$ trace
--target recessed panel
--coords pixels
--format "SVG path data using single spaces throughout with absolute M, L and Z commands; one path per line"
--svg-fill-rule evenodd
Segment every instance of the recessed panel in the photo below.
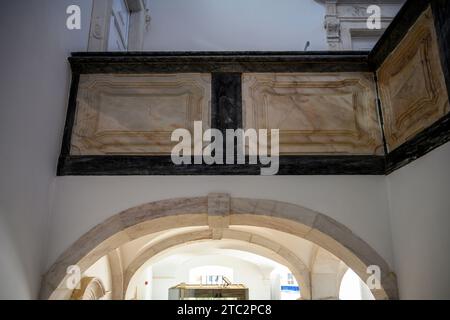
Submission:
M 267 73 L 253 74 L 249 73 L 243 75 L 243 104 L 245 124 L 245 128 L 264 129 L 280 129 L 280 154 L 355 154 L 374 155 L 383 153 L 383 147 L 376 103 L 375 84 L 372 74 L 360 73 L 341 73 L 329 74 L 317 73 L 313 74 L 305 73 Z
M 76 155 L 140 154 L 147 155 L 170 154 L 172 148 L 176 142 L 171 142 L 171 135 L 174 129 L 183 128 L 192 131 L 194 121 L 203 121 L 205 128 L 211 123 L 209 118 L 210 108 L 211 82 L 210 74 L 178 74 L 156 75 L 111 75 L 89 74 L 81 75 L 77 99 L 77 109 L 71 144 L 71 154 Z
M 431 125 L 449 112 L 448 96 L 441 66 L 436 35 L 433 23 L 432 11 L 428 8 L 422 15 L 391 55 L 387 58 L 378 71 L 380 93 L 385 121 L 385 134 L 389 150 L 393 150 L 410 139 L 415 135 Z

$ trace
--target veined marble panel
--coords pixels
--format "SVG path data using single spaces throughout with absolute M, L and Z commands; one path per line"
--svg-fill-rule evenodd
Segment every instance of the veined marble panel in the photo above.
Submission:
M 351 154 L 374 155 L 383 154 L 383 144 L 376 103 L 376 91 L 373 75 L 368 73 L 289 73 L 255 74 L 249 73 L 243 75 L 243 99 L 244 121 L 246 128 L 263 129 L 280 129 L 280 154 Z
M 384 117 L 386 140 L 390 151 L 396 148 L 421 131 L 428 127 L 449 112 L 449 101 L 441 65 L 436 34 L 434 27 L 431 9 L 427 9 L 421 16 L 395 50 L 384 62 L 378 71 L 379 85 Z
M 210 123 L 211 74 L 162 74 L 142 75 L 100 74 L 82 74 L 80 78 L 77 100 L 77 108 L 75 121 L 72 133 L 71 148 L 71 155 L 105 155 L 124 154 L 128 155 L 139 154 L 147 155 L 170 154 L 172 147 L 178 142 L 171 142 L 171 134 L 174 129 L 183 128 L 193 131 L 193 121 L 203 121 L 204 127 L 208 127 Z

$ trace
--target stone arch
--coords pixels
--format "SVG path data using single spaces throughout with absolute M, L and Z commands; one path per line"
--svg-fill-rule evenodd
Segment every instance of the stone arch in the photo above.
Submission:
M 265 248 L 276 254 L 277 256 L 281 257 L 285 265 L 290 269 L 302 290 L 302 299 L 311 299 L 311 287 L 310 282 L 309 269 L 305 263 L 287 248 L 265 237 L 242 231 L 227 229 L 223 230 L 222 239 L 231 239 L 249 243 L 261 247 Z M 169 249 L 184 244 L 213 239 L 213 229 L 184 233 L 161 240 L 153 245 L 146 249 L 134 259 L 124 272 L 124 297 L 134 276 L 148 260 Z
M 121 257 L 118 249 L 110 251 L 107 255 L 108 261 L 110 267 L 111 275 L 111 280 L 112 294 L 111 296 L 112 300 L 122 300 L 122 293 L 124 289 L 123 284 L 124 279 L 123 278 L 123 269 Z
M 220 238 L 224 225 L 238 225 L 264 227 L 279 230 L 308 240 L 327 250 L 345 263 L 365 281 L 371 275 L 366 273 L 368 265 L 377 265 L 381 272 L 380 287 L 371 290 L 376 299 L 398 299 L 398 294 L 395 274 L 390 270 L 389 266 L 377 252 L 349 229 L 335 220 L 315 211 L 293 204 L 271 200 L 240 198 L 231 197 L 227 194 L 211 194 L 203 197 L 180 198 L 158 201 L 140 205 L 116 214 L 93 228 L 76 241 L 61 255 L 44 276 L 40 294 L 41 299 L 65 299 L 70 297 L 71 292 L 65 285 L 67 279 L 66 268 L 71 265 L 78 265 L 82 273 L 98 259 L 127 242 L 155 232 L 176 228 L 195 226 L 209 226 L 213 231 L 213 238 Z
M 343 262 L 332 254 L 320 247 L 316 246 L 310 265 L 310 270 L 312 286 L 312 290 L 311 293 L 312 299 L 329 300 L 334 300 L 339 298 L 339 290 L 340 284 L 343 274 L 348 268 Z M 326 288 L 324 285 L 326 283 Z

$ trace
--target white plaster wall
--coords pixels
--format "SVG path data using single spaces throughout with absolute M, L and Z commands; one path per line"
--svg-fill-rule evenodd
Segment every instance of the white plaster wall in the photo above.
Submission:
M 50 229 L 49 254 L 47 266 L 51 265 L 60 254 L 84 233 L 107 218 L 131 207 L 148 202 L 176 197 L 204 196 L 211 192 L 225 192 L 237 197 L 273 199 L 302 205 L 332 217 L 347 226 L 357 235 L 366 241 L 388 261 L 392 261 L 389 224 L 389 218 L 385 180 L 383 176 L 273 176 L 269 177 L 255 176 L 196 176 L 169 177 L 164 176 L 88 177 L 57 177 L 56 182 L 52 218 Z
M 280 300 L 281 296 L 281 292 L 280 287 L 281 287 L 280 274 L 276 272 L 272 272 L 270 275 L 270 287 L 271 293 L 270 291 L 271 300 Z
M 314 0 L 225 0 L 169 0 L 147 0 L 151 18 L 150 28 L 144 39 L 144 50 L 150 51 L 207 50 L 304 50 L 305 42 L 310 41 L 311 45 L 309 50 L 327 50 L 326 33 L 323 26 L 325 7 Z
M 147 285 L 143 291 L 144 291 L 144 293 L 143 298 L 146 300 L 152 300 L 153 298 L 153 281 L 148 281 Z M 152 278 L 153 280 L 153 271 L 151 266 L 147 268 L 146 267 L 146 272 L 144 273 L 147 278 L 151 280 Z M 145 286 L 145 283 L 144 284 Z
M 0 299 L 8 299 L 19 298 L 24 299 L 32 295 L 29 285 L 37 285 L 31 281 L 27 282 L 26 276 L 27 272 L 21 259 L 25 258 L 19 255 L 19 251 L 13 237 L 12 237 L 9 224 L 4 219 L 3 215 L 0 215 L 0 251 L 1 255 L 0 262 Z
M 128 291 L 124 299 L 129 300 L 153 300 L 153 269 L 151 265 L 141 271 L 133 281 L 132 289 Z
M 364 300 L 375 300 L 375 298 L 367 285 L 367 284 L 360 279 L 359 278 L 359 282 L 361 293 L 361 299 Z
M 341 281 L 339 289 L 338 287 L 339 293 L 339 300 L 374 300 L 374 297 L 366 283 L 362 281 L 354 271 L 348 268 Z
M 0 147 L 2 151 L 0 159 L 0 242 L 0 299 L 23 299 L 36 298 L 40 285 L 41 275 L 44 271 L 46 259 L 45 247 L 50 203 L 50 187 L 54 177 L 67 104 L 69 80 L 69 68 L 66 60 L 70 51 L 77 51 L 86 49 L 91 0 L 17 0 L 2 2 L 0 13 L 0 36 L 3 45 L 0 51 L 1 70 L 0 79 Z M 82 12 L 82 31 L 70 31 L 66 29 L 66 7 L 70 4 L 80 4 Z
M 394 257 L 401 299 L 450 299 L 450 177 L 450 142 L 392 174 L 387 178 L 390 197 L 391 217 Z

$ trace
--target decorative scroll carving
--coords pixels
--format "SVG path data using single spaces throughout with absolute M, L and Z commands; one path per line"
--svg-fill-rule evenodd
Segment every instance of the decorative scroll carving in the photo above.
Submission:
M 324 24 L 325 29 L 327 33 L 327 40 L 330 50 L 337 50 L 341 49 L 340 36 L 341 28 L 340 21 L 337 15 L 337 7 L 336 0 L 325 1 L 326 7 L 326 12 Z
M 72 136 L 71 155 L 86 155 L 143 154 L 147 155 L 170 154 L 171 149 L 178 142 L 171 142 L 171 134 L 174 129 L 181 128 L 193 130 L 193 121 L 203 121 L 205 127 L 209 126 L 209 117 L 211 84 L 210 75 L 204 74 L 123 75 L 95 75 L 81 75 L 77 99 L 77 112 Z
M 98 17 L 96 17 L 95 20 L 94 24 L 93 22 L 92 35 L 93 37 L 100 40 L 103 39 L 103 34 L 104 34 L 102 26 L 103 24 L 102 18 Z
M 421 131 L 429 126 L 449 112 L 449 101 L 440 61 L 435 30 L 433 24 L 432 14 L 429 8 L 418 20 L 400 44 L 381 66 L 378 72 L 380 91 L 385 121 L 385 136 L 390 151 L 394 149 Z
M 327 32 L 327 42 L 328 40 L 330 50 L 337 50 L 339 49 L 340 41 L 340 29 L 341 27 L 339 19 L 335 17 L 327 17 L 325 21 L 325 28 Z
M 92 277 L 83 277 L 80 282 L 80 288 L 73 291 L 71 298 L 73 300 L 101 300 L 106 294 L 105 289 L 100 279 Z
M 345 1 L 333 0 L 315 0 L 324 4 L 326 9 L 324 24 L 325 29 L 327 33 L 327 41 L 329 50 L 353 50 L 351 49 L 366 50 L 370 48 L 361 48 L 354 43 L 354 38 L 366 39 L 369 42 L 363 46 L 368 46 L 372 42 L 374 37 L 379 37 L 387 27 L 395 16 L 405 0 L 380 0 L 373 3 L 380 6 L 381 12 L 381 30 L 369 30 L 367 27 L 367 19 L 370 15 L 366 10 L 372 3 L 364 0 Z
M 333 74 L 288 73 L 284 74 L 243 74 L 243 84 L 244 122 L 246 128 L 265 129 L 280 129 L 280 154 L 368 154 L 372 155 L 383 153 L 382 141 L 376 106 L 375 87 L 373 75 L 363 73 L 349 73 Z

